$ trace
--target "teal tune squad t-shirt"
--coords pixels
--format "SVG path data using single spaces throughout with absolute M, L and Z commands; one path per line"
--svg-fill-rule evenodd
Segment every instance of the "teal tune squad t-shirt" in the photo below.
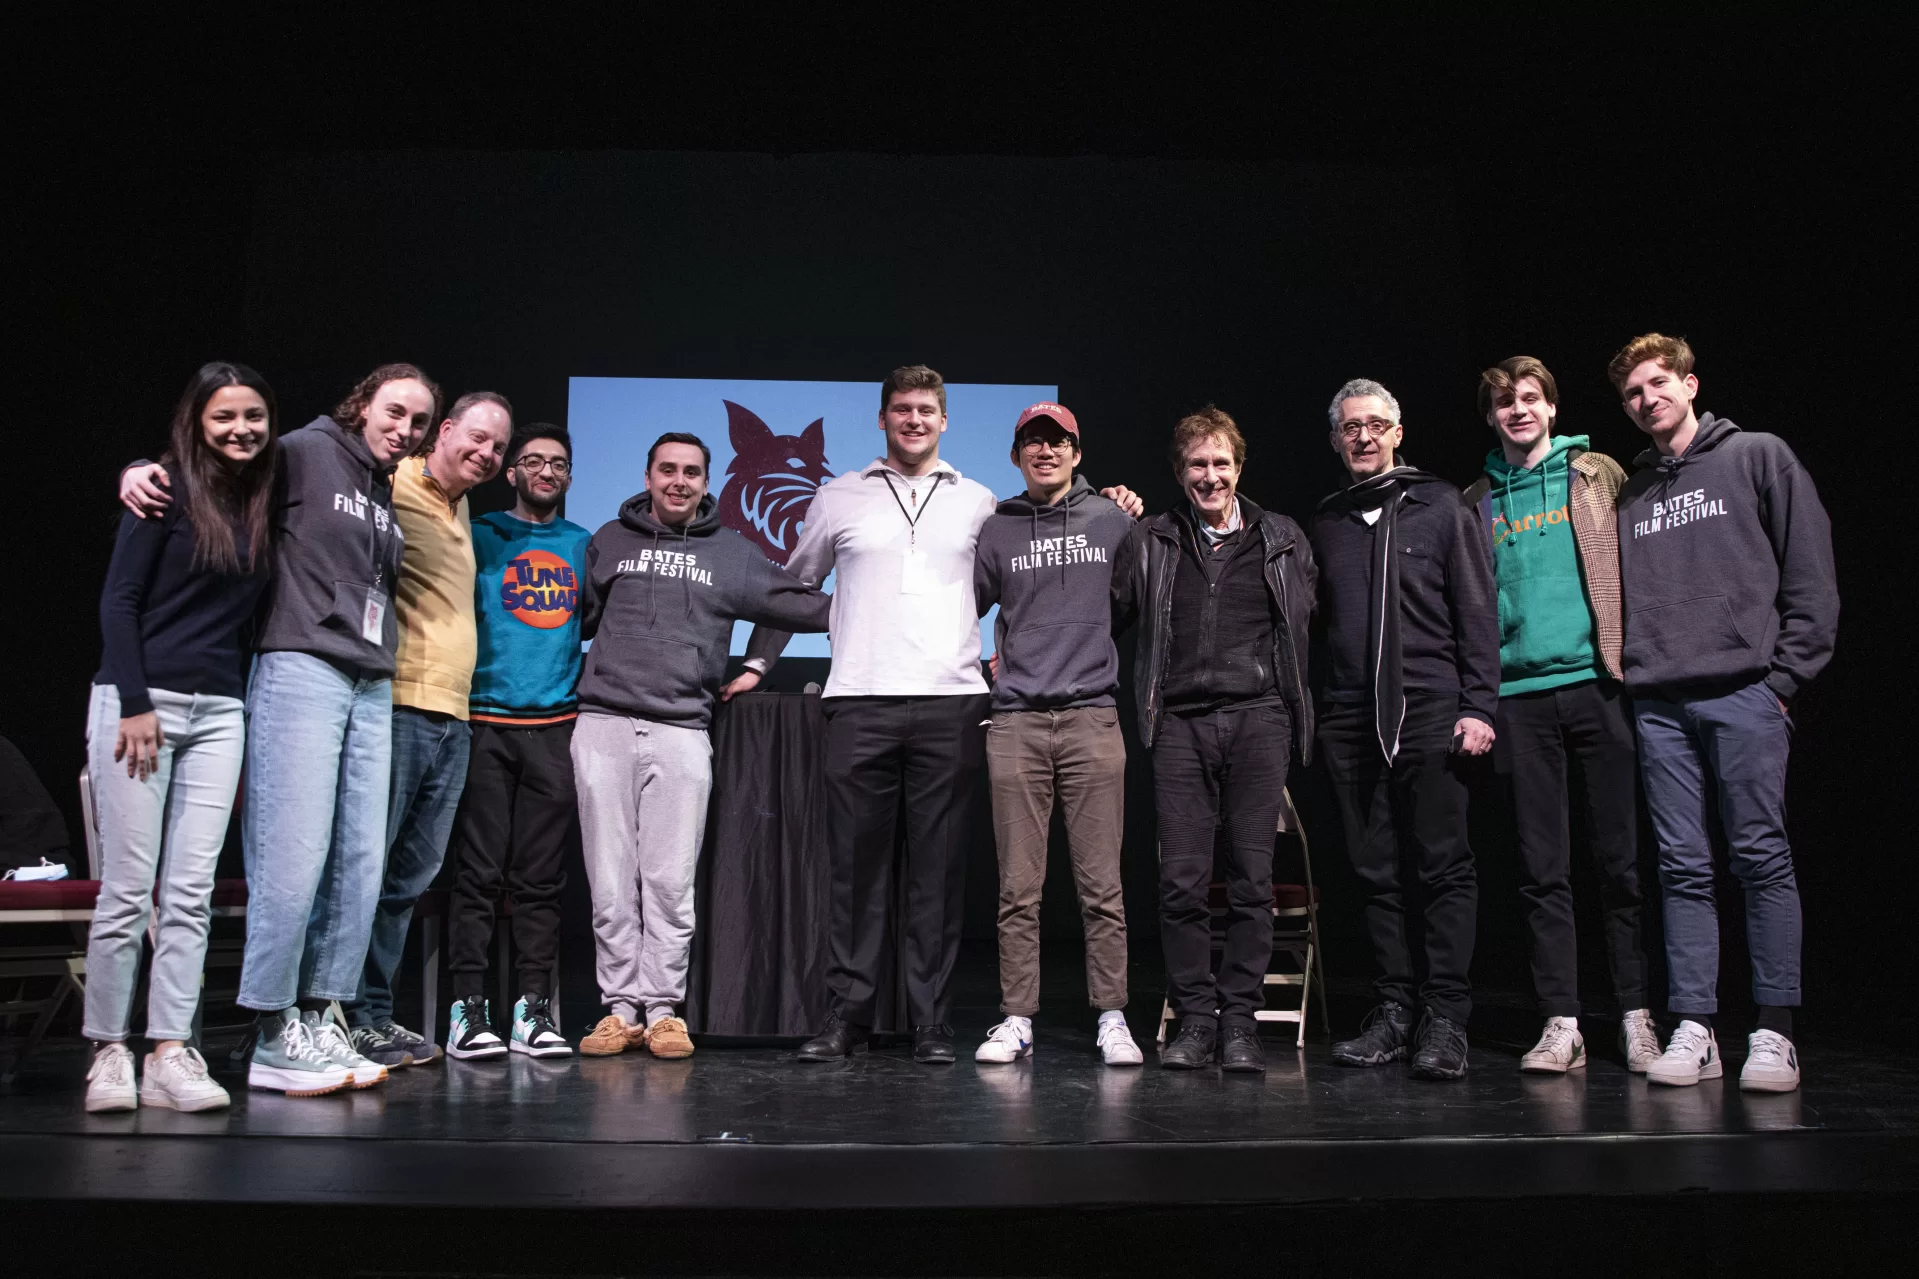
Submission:
M 469 702 L 472 719 L 523 724 L 549 722 L 570 717 L 576 712 L 576 689 L 582 665 L 578 608 L 589 530 L 563 519 L 536 525 L 499 511 L 474 520 L 472 532 L 476 567 L 477 659 Z

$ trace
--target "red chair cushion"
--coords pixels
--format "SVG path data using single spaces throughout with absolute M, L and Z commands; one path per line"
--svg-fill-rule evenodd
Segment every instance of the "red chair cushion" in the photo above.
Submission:
M 100 881 L 66 879 L 51 881 L 0 881 L 0 910 L 91 909 L 96 903 L 100 888 Z

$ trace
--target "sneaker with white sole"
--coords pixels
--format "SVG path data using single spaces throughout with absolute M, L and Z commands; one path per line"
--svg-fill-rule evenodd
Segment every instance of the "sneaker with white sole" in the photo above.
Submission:
M 987 1038 L 975 1052 L 976 1062 L 999 1064 L 1009 1063 L 1031 1055 L 1033 1051 L 1033 1043 L 1030 1018 L 1010 1015 L 990 1030 Z
M 524 996 L 515 1003 L 509 1045 L 510 1051 L 536 1057 L 557 1057 L 573 1055 L 573 1048 L 564 1038 L 551 1018 L 549 998 Z
M 311 1028 L 295 1007 L 281 1012 L 261 1015 L 248 1072 L 248 1087 L 282 1092 L 291 1097 L 320 1096 L 341 1090 L 351 1085 L 354 1073 L 315 1046 Z
M 1771 1030 L 1757 1030 L 1749 1037 L 1747 1057 L 1740 1076 L 1741 1090 L 1761 1092 L 1792 1092 L 1800 1086 L 1800 1074 L 1794 1045 L 1784 1036 Z
M 480 1060 L 505 1057 L 510 1049 L 491 1028 L 489 1003 L 483 999 L 455 1001 L 450 1012 L 447 1056 L 463 1060 Z
M 1103 1063 L 1109 1066 L 1135 1066 L 1143 1064 L 1143 1054 L 1133 1037 L 1127 1024 L 1122 1019 L 1101 1024 L 1096 1041 L 1101 1052 Z
M 228 1107 L 232 1099 L 222 1086 L 210 1078 L 205 1060 L 196 1049 L 183 1046 L 170 1049 L 164 1054 L 147 1054 L 140 1091 L 140 1105 L 186 1112 L 194 1112 Z
M 352 1029 L 349 1035 L 350 1045 L 359 1055 L 390 1070 L 402 1068 L 412 1063 L 412 1057 L 404 1046 L 395 1042 L 377 1026 L 368 1025 Z
M 1587 1067 L 1587 1058 L 1583 1040 L 1576 1017 L 1555 1016 L 1547 1019 L 1541 1038 L 1532 1049 L 1523 1055 L 1520 1067 L 1523 1072 L 1560 1074 Z
M 1703 1081 L 1722 1078 L 1723 1067 L 1713 1030 L 1690 1020 L 1682 1020 L 1663 1054 L 1648 1066 L 1646 1073 L 1649 1082 L 1672 1086 L 1691 1086 Z
M 324 1014 L 309 1012 L 302 1014 L 302 1019 L 308 1023 L 316 1048 L 350 1070 L 352 1077 L 350 1086 L 356 1090 L 370 1088 L 388 1080 L 388 1071 L 385 1066 L 364 1056 L 355 1048 L 340 1003 L 332 1002 Z
M 426 1037 L 403 1026 L 395 1021 L 389 1019 L 375 1024 L 378 1031 L 394 1044 L 406 1050 L 412 1065 L 427 1064 L 440 1058 L 442 1052 L 438 1046 L 429 1042 Z
M 1631 1073 L 1643 1073 L 1663 1054 L 1651 1010 L 1642 1008 L 1626 1012 L 1621 1018 L 1619 1038 L 1620 1050 Z
M 85 1111 L 92 1112 L 129 1111 L 137 1109 L 138 1099 L 134 1076 L 134 1062 L 132 1052 L 124 1043 L 108 1042 L 99 1045 L 86 1077 L 88 1084 L 85 1101 Z

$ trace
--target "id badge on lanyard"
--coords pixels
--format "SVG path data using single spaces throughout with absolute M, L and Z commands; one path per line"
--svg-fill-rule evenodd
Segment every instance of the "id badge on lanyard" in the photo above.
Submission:
M 377 646 L 383 643 L 383 623 L 388 604 L 388 595 L 377 585 L 369 589 L 366 599 L 361 635 L 364 640 Z

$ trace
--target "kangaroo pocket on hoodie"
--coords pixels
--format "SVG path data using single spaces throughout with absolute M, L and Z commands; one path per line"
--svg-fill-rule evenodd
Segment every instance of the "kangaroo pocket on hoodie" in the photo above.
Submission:
M 1045 701 L 1072 701 L 1104 692 L 1117 678 L 1108 624 L 1058 623 L 1008 633 L 1002 653 L 1000 676 L 1010 694 L 1039 703 Z M 1104 651 L 1107 659 L 1093 675 L 1091 689 L 1082 685 L 1087 674 L 1085 654 Z
M 656 714 L 677 699 L 696 694 L 702 684 L 702 651 L 697 645 L 657 634 L 607 630 L 603 625 L 600 636 L 588 651 L 582 686 L 591 688 L 593 703 L 643 714 L 651 708 Z M 645 661 L 615 660 L 602 664 L 597 660 L 608 645 L 633 653 L 645 653 Z
M 1703 676 L 1726 676 L 1740 673 L 1754 665 L 1764 665 L 1737 626 L 1728 597 L 1715 594 L 1635 611 L 1628 616 L 1626 626 L 1633 645 L 1627 652 L 1628 673 L 1644 664 L 1633 661 L 1635 653 L 1662 655 L 1688 653 Z
M 367 583 L 335 581 L 331 609 L 321 620 L 322 627 L 345 634 L 358 641 L 366 642 L 362 631 L 370 590 Z M 398 638 L 397 619 L 391 600 L 382 592 L 384 607 L 382 621 L 382 646 L 390 651 L 396 647 Z

